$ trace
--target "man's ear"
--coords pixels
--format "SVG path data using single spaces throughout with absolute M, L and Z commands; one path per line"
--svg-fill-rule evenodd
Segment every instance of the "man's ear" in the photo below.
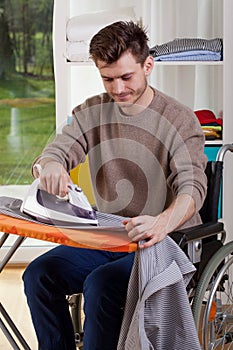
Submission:
M 154 64 L 154 60 L 152 56 L 148 56 L 145 61 L 144 64 L 144 71 L 146 76 L 149 76 L 152 70 L 153 70 Z

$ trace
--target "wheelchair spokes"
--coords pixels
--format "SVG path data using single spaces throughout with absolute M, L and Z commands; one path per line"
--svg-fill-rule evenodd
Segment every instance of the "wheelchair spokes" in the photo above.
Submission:
M 193 304 L 193 308 L 194 318 L 199 331 L 200 339 L 203 350 L 225 350 L 229 349 L 233 350 L 233 259 L 232 255 L 233 247 L 233 241 L 222 248 L 216 253 L 213 261 L 209 263 L 201 278 L 197 287 L 197 292 Z M 221 264 L 221 270 L 217 269 Z M 216 267 L 218 272 L 216 275 Z

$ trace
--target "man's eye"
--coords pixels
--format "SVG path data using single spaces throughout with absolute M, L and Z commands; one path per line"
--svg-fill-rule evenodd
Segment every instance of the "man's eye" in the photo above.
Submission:
M 114 80 L 111 78 L 103 78 L 102 77 L 103 81 L 108 82 L 110 82 Z
M 131 79 L 132 76 L 131 75 L 129 76 L 124 76 L 123 75 L 122 80 L 127 80 Z

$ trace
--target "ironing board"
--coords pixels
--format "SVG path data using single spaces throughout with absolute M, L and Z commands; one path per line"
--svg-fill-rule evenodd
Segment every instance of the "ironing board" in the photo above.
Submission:
M 18 236 L 15 242 L 8 250 L 0 263 L 0 274 L 11 258 L 20 246 L 24 240 L 28 237 L 60 244 L 80 248 L 106 250 L 114 252 L 132 252 L 137 250 L 137 244 L 130 241 L 124 228 L 124 227 L 94 227 L 89 226 L 87 227 L 69 228 L 50 226 L 43 224 L 29 221 L 22 219 L 9 216 L 4 214 L 0 214 L 0 231 L 2 235 L 0 239 L 0 249 L 1 249 L 9 236 L 13 234 Z M 12 320 L 0 300 L 0 327 L 14 350 L 18 350 L 22 349 L 27 350 L 31 350 L 31 349 Z M 20 348 L 12 335 L 12 332 L 22 347 Z

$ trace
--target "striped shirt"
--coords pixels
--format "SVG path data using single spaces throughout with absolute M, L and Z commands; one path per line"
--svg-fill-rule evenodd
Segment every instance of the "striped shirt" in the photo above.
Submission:
M 117 350 L 183 350 L 200 350 L 200 346 L 186 290 L 187 285 L 195 271 L 195 268 L 185 254 L 173 240 L 167 236 L 164 240 L 147 249 L 137 251 L 129 283 L 125 310 Z

